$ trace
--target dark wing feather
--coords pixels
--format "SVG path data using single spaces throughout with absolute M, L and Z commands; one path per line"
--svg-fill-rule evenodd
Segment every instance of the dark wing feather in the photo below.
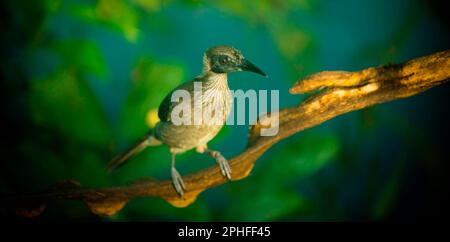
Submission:
M 182 89 L 186 90 L 191 93 L 193 93 L 194 87 L 194 82 L 199 80 L 198 78 L 194 78 L 196 79 L 181 84 L 170 92 L 163 100 L 160 105 L 158 111 L 158 116 L 161 121 L 166 122 L 170 121 L 171 112 L 174 107 L 179 103 L 177 102 L 172 102 L 171 99 L 172 94 L 177 90 L 181 90 Z
M 158 112 L 158 116 L 161 121 L 166 122 L 170 119 L 170 112 L 172 108 L 171 105 L 172 105 L 171 98 L 172 92 L 170 92 L 163 100 L 159 106 Z

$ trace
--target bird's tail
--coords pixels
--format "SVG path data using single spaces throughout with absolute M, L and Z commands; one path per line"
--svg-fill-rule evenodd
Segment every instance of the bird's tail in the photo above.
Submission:
M 147 136 L 143 139 L 138 142 L 131 148 L 126 152 L 123 154 L 116 157 L 108 163 L 107 168 L 108 171 L 112 171 L 120 167 L 126 163 L 130 158 L 139 153 L 147 147 L 150 146 L 156 146 L 161 144 L 163 143 L 152 135 L 149 136 Z

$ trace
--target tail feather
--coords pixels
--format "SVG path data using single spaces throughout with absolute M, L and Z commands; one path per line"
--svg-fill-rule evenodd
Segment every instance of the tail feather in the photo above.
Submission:
M 153 136 L 148 136 L 138 142 L 131 148 L 126 152 L 123 154 L 118 156 L 112 160 L 107 164 L 107 169 L 108 171 L 112 171 L 120 167 L 125 164 L 128 160 L 149 146 L 153 146 L 160 145 L 162 142 L 157 139 Z

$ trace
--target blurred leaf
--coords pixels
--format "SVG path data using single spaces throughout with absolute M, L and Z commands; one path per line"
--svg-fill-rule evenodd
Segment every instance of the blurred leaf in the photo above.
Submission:
M 163 0 L 133 0 L 133 1 L 135 4 L 149 12 L 154 12 L 160 10 Z
M 69 67 L 76 66 L 78 70 L 101 77 L 106 78 L 107 70 L 103 56 L 100 50 L 95 42 L 90 41 L 82 39 L 72 39 L 59 42 L 54 44 L 54 47 L 61 56 L 64 65 Z
M 95 6 L 88 4 L 72 3 L 69 10 L 72 15 L 82 19 L 91 23 L 99 23 L 104 24 L 122 33 L 128 41 L 133 43 L 137 41 L 139 37 L 139 30 L 138 25 L 139 19 L 139 15 L 136 10 L 131 5 L 130 1 L 118 0 L 99 0 Z
M 48 11 L 51 12 L 56 12 L 61 6 L 61 4 L 62 0 L 45 0 L 45 5 Z
M 96 97 L 84 79 L 76 74 L 76 70 L 71 69 L 58 71 L 45 80 L 37 80 L 31 83 L 30 93 L 28 99 L 31 115 L 34 121 L 39 124 L 59 131 L 69 139 L 73 139 L 82 142 L 106 146 L 109 140 L 110 135 L 108 126 L 102 110 Z
M 281 26 L 274 24 L 272 28 L 272 35 L 280 51 L 287 59 L 291 60 L 298 57 L 308 46 L 310 42 L 308 35 L 299 28 L 293 26 L 289 26 L 289 27 L 284 24 Z
M 145 177 L 149 177 L 155 179 L 170 179 L 170 153 L 167 147 L 163 146 L 159 146 L 146 149 L 139 154 L 134 157 L 132 161 L 120 168 L 120 172 L 113 173 L 115 184 L 124 184 L 128 183 L 133 180 Z M 141 137 L 145 134 L 140 134 Z
M 259 167 L 255 168 L 250 177 L 234 185 L 230 194 L 230 198 L 233 202 L 230 208 L 224 215 L 228 218 L 241 218 L 252 221 L 260 221 L 273 220 L 284 216 L 295 211 L 301 211 L 307 200 L 292 187 L 291 184 L 314 174 L 327 165 L 337 155 L 339 148 L 338 138 L 332 134 L 307 134 L 302 137 L 286 145 L 283 149 L 271 154 Z
M 281 150 L 271 155 L 271 156 L 265 163 L 267 167 L 267 172 L 272 173 L 271 175 L 276 177 L 275 179 L 282 182 L 290 181 L 293 179 L 298 179 L 305 178 L 314 174 L 327 165 L 337 156 L 339 149 L 339 141 L 335 134 L 319 134 L 305 133 L 302 137 L 290 143 Z
M 95 6 L 90 4 L 85 4 L 78 2 L 71 2 L 68 10 L 69 12 L 72 16 L 80 18 L 91 23 L 94 23 L 98 21 L 97 17 L 96 16 Z
M 69 171 L 68 173 L 84 186 L 97 187 L 105 187 L 110 185 L 111 174 L 108 173 L 105 168 L 105 160 L 102 160 L 102 157 L 98 153 L 87 151 L 78 152 L 76 160 L 68 167 Z
M 147 114 L 150 110 L 154 110 L 158 108 L 160 103 L 167 94 L 183 80 L 183 69 L 181 66 L 173 64 L 164 64 L 155 62 L 148 57 L 144 57 L 139 59 L 132 72 L 131 78 L 133 85 L 129 94 L 122 113 L 122 122 L 123 132 L 128 138 L 135 139 L 146 133 L 149 129 L 146 123 L 146 118 Z
M 228 1 L 204 1 L 204 3 L 210 3 L 221 11 L 237 16 L 244 19 L 248 22 L 253 24 L 257 24 L 270 25 L 274 21 L 278 21 L 283 22 L 286 15 L 297 10 L 304 11 L 308 11 L 312 9 L 311 5 L 314 3 L 309 0 L 305 0 L 275 1 L 271 0 L 251 1 L 230 0 Z
M 248 16 L 250 17 L 247 13 L 246 11 L 248 10 L 247 6 L 247 2 L 237 1 L 232 0 L 230 1 L 214 1 L 214 5 L 215 3 L 217 7 L 223 11 L 225 11 L 241 17 Z
M 99 19 L 106 21 L 112 25 L 120 30 L 130 42 L 135 42 L 137 39 L 139 34 L 138 23 L 138 15 L 135 9 L 133 9 L 127 1 L 119 0 L 99 0 L 96 10 L 96 14 Z

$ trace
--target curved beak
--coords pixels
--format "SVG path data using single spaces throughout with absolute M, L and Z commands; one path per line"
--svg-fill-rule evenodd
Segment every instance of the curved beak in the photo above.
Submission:
M 245 59 L 244 59 L 240 65 L 240 68 L 243 70 L 252 72 L 257 73 L 263 76 L 267 77 L 267 74 L 266 74 L 259 68 L 249 61 Z

